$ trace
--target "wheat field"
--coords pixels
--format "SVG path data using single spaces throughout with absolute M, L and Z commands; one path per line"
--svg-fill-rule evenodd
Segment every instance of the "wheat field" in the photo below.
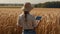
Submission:
M 37 34 L 60 34 L 60 8 L 34 8 L 30 13 L 35 16 L 42 16 L 41 22 L 40 22 L 38 26 L 35 30 Z M 16 24 L 17 22 L 17 18 L 23 11 L 22 12 L 21 8 L 0 8 L 0 34 L 21 34 L 22 30 L 22 28 L 18 29 L 17 28 Z

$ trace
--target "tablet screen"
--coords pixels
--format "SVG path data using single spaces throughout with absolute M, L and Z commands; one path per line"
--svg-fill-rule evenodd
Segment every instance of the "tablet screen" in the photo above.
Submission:
M 41 16 L 37 16 L 36 19 L 37 20 L 41 20 L 42 17 Z

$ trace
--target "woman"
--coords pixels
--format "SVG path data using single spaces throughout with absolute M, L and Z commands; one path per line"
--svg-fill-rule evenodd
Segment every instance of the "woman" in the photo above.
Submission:
M 18 24 L 18 26 L 24 28 L 22 30 L 22 34 L 36 34 L 35 30 L 34 30 L 37 26 L 38 25 L 36 21 L 34 16 L 32 16 L 29 12 L 33 9 L 31 5 L 32 4 L 28 2 L 26 3 L 25 4 L 23 8 L 22 7 L 23 13 L 19 15 L 17 26 Z

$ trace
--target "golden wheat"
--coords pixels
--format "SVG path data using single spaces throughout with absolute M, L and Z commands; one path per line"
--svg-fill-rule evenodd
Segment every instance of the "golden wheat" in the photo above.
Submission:
M 60 34 L 60 9 L 58 8 L 34 8 L 31 12 L 32 15 L 37 16 L 42 16 L 42 20 L 41 21 L 36 29 L 36 33 L 39 34 Z M 20 28 L 19 32 L 16 28 L 17 19 L 18 15 L 22 13 L 22 9 L 21 11 L 20 8 L 0 8 L 0 34 L 21 34 L 22 28 Z

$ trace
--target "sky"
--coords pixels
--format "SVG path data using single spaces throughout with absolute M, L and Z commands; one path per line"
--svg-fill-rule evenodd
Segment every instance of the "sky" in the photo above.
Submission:
M 29 2 L 33 4 L 42 3 L 50 1 L 50 2 L 53 1 L 60 1 L 60 0 L 0 0 L 0 4 L 10 4 L 8 3 L 13 4 L 19 4 Z

